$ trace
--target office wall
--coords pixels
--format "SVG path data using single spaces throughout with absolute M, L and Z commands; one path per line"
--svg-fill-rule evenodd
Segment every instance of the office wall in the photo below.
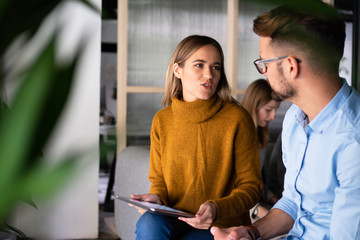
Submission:
M 75 176 L 71 180 L 69 185 L 50 200 L 45 201 L 34 198 L 34 202 L 39 206 L 37 210 L 26 204 L 19 206 L 12 220 L 12 224 L 22 230 L 27 236 L 39 239 L 61 239 L 94 238 L 98 237 L 98 188 L 99 156 L 98 146 L 99 136 L 99 105 L 100 83 L 100 42 L 101 16 L 78 2 L 68 2 L 64 3 L 56 13 L 51 15 L 41 30 L 45 33 L 57 26 L 62 27 L 58 52 L 61 58 L 66 58 L 75 53 L 75 49 L 79 46 L 81 37 L 86 36 L 85 41 L 81 43 L 85 49 L 83 56 L 82 56 L 70 97 L 53 137 L 44 153 L 44 158 L 48 160 L 48 164 L 53 164 L 64 156 L 72 152 L 82 152 L 81 157 L 77 160 L 78 166 Z M 100 8 L 101 4 L 100 0 L 91 1 Z

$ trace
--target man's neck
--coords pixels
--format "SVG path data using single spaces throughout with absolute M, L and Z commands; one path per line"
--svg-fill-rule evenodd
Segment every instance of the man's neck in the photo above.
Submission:
M 310 84 L 307 85 L 300 90 L 299 91 L 299 96 L 295 97 L 293 103 L 294 103 L 301 108 L 308 118 L 309 123 L 319 114 L 334 97 L 340 89 L 342 84 L 338 76 L 336 80 L 335 78 L 331 79 L 314 81 Z

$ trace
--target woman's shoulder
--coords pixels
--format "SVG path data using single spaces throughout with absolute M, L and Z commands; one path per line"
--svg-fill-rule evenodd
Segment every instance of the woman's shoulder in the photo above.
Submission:
M 155 113 L 154 118 L 155 119 L 160 119 L 167 118 L 171 116 L 172 116 L 173 112 L 172 114 L 172 110 L 171 106 L 168 106 L 164 108 L 159 110 L 159 111 Z
M 230 102 L 232 103 L 226 102 L 228 103 L 225 103 L 223 108 L 227 113 L 233 117 L 244 118 L 251 118 L 250 114 L 248 112 L 240 103 L 236 102 Z
M 225 103 L 223 107 L 223 110 L 222 119 L 229 124 L 237 124 L 249 126 L 249 127 L 254 125 L 254 123 L 249 113 L 248 112 L 240 103 L 235 102 L 233 103 Z

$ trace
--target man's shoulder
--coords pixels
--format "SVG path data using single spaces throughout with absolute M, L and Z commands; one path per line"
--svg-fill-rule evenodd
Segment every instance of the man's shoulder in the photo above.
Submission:
M 303 112 L 297 105 L 293 104 L 288 108 L 288 109 L 285 114 L 284 119 L 284 124 L 288 123 L 290 121 L 295 121 L 298 115 L 303 113 Z
M 352 112 L 354 116 L 359 116 L 360 114 L 360 96 L 359 92 L 358 92 L 353 88 L 352 87 L 352 91 L 349 97 L 348 102 L 346 107 Z
M 348 99 L 341 109 L 344 117 L 344 121 L 348 121 L 351 126 L 352 124 L 354 132 L 355 131 L 360 132 L 360 94 L 354 89 L 352 89 L 352 91 Z

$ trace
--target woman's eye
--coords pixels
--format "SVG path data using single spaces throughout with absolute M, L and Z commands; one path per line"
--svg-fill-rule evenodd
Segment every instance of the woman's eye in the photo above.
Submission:
M 201 63 L 197 64 L 195 64 L 195 67 L 203 67 L 203 64 Z
M 220 71 L 221 67 L 219 66 L 213 66 L 213 69 L 219 71 Z

